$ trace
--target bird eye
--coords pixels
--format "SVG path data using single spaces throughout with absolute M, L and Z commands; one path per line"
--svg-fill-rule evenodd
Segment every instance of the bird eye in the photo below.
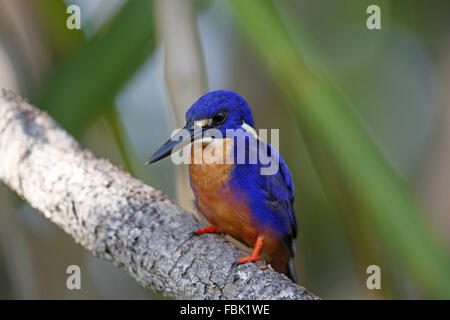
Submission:
M 215 125 L 221 124 L 225 122 L 227 115 L 225 112 L 221 111 L 214 115 L 212 119 Z

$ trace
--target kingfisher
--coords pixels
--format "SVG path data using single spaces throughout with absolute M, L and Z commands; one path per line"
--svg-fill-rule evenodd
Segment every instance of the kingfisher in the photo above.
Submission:
M 225 90 L 215 90 L 202 95 L 188 110 L 185 117 L 186 122 L 184 128 L 180 129 L 188 135 L 188 139 L 170 139 L 157 150 L 145 164 L 150 164 L 162 159 L 187 146 L 191 148 L 189 168 L 190 184 L 196 199 L 197 208 L 211 225 L 192 232 L 193 236 L 208 233 L 227 234 L 253 249 L 251 254 L 234 262 L 233 266 L 249 262 L 256 262 L 263 257 L 275 270 L 288 276 L 292 281 L 297 282 L 296 274 L 293 260 L 297 233 L 297 226 L 294 211 L 294 190 L 293 181 L 289 168 L 276 149 L 259 138 L 255 129 L 251 110 L 247 102 L 236 92 Z M 269 174 L 262 174 L 263 169 L 269 165 L 263 161 L 260 151 L 264 149 L 269 157 L 278 161 L 276 171 Z M 238 132 L 244 135 L 246 143 L 237 143 L 238 134 L 230 137 L 229 132 Z M 211 161 L 208 157 L 216 156 L 222 152 L 220 161 Z M 256 150 L 256 156 L 251 162 L 249 154 Z M 195 154 L 196 147 L 201 151 L 199 160 Z M 244 161 L 238 161 L 240 157 L 240 153 L 244 154 Z M 205 152 L 212 146 L 216 152 Z M 256 142 L 257 147 L 251 142 Z

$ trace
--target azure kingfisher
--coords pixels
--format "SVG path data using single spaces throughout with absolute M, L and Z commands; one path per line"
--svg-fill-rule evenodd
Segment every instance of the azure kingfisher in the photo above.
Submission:
M 226 161 L 226 163 L 213 163 L 206 161 L 199 163 L 193 161 L 195 147 L 191 149 L 191 161 L 189 165 L 190 183 L 195 197 L 198 210 L 204 215 L 210 226 L 194 231 L 193 235 L 208 233 L 220 233 L 227 234 L 247 245 L 254 248 L 250 255 L 237 260 L 233 265 L 258 261 L 261 255 L 276 271 L 283 273 L 296 283 L 296 275 L 293 260 L 297 228 L 293 205 L 294 199 L 293 179 L 287 165 L 275 149 L 269 144 L 261 141 L 257 136 L 251 110 L 245 100 L 239 95 L 231 91 L 217 90 L 204 95 L 190 107 L 185 116 L 186 122 L 184 129 L 190 136 L 186 145 L 194 145 L 199 142 L 202 150 L 211 144 L 220 144 L 229 155 L 236 156 L 239 146 L 234 139 L 227 138 L 227 130 L 241 130 L 264 146 L 271 157 L 276 156 L 278 163 L 278 169 L 275 173 L 268 175 L 261 174 L 261 168 L 265 166 L 258 157 L 257 161 Z M 180 148 L 181 142 L 170 138 L 146 163 L 153 163 L 168 156 Z M 206 131 L 212 129 L 220 131 L 222 138 L 206 137 Z M 248 155 L 250 147 L 246 142 L 244 153 Z M 199 139 L 199 132 L 205 134 Z

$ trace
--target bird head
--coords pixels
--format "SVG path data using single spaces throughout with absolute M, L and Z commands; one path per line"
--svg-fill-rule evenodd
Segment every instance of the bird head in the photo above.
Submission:
M 252 113 L 247 103 L 241 96 L 234 92 L 225 90 L 216 90 L 205 94 L 190 107 L 185 116 L 186 123 L 182 131 L 188 133 L 190 139 L 170 139 L 152 155 L 146 164 L 151 164 L 170 155 L 174 151 L 179 150 L 189 144 L 196 140 L 199 141 L 208 139 L 210 133 L 220 131 L 221 135 L 225 138 L 228 129 L 236 130 L 243 129 L 246 131 L 254 131 L 253 127 L 254 125 Z

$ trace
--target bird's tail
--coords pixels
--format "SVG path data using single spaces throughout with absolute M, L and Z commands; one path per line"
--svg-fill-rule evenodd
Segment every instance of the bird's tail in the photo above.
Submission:
M 283 273 L 295 283 L 297 283 L 297 277 L 294 262 L 294 257 L 290 257 L 287 264 L 285 273 Z

